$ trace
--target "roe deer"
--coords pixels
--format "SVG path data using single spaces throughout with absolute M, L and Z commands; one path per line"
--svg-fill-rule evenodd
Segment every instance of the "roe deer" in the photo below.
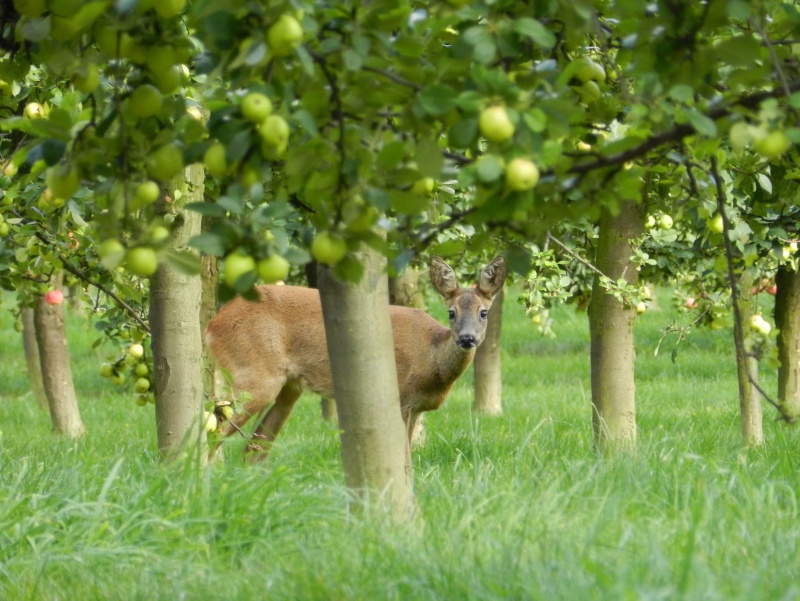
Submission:
M 263 460 L 305 387 L 327 398 L 333 397 L 333 386 L 319 293 L 316 289 L 276 285 L 265 285 L 256 288 L 260 300 L 251 302 L 238 297 L 224 306 L 206 327 L 206 341 L 219 365 L 232 375 L 235 387 L 252 395 L 240 413 L 234 414 L 224 433 L 226 437 L 242 427 L 253 416 L 259 414 L 271 404 L 252 437 L 263 442 L 261 446 L 249 445 L 249 449 L 263 451 L 256 457 Z M 450 328 L 446 327 L 421 310 L 399 306 L 390 307 L 402 415 L 410 438 L 420 413 L 438 409 L 448 396 L 455 381 L 468 367 L 485 335 L 488 313 L 494 297 L 504 285 L 507 271 L 503 257 L 497 257 L 484 267 L 475 288 L 458 288 L 454 271 L 440 258 L 433 256 L 430 266 L 431 282 L 448 306 Z

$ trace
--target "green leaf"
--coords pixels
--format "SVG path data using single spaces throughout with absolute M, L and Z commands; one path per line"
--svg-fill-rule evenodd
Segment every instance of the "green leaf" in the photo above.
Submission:
M 223 256 L 226 251 L 226 245 L 223 237 L 215 233 L 207 232 L 193 236 L 187 244 L 205 254 L 215 256 Z
M 363 59 L 361 55 L 354 50 L 349 48 L 342 53 L 342 57 L 344 64 L 345 68 L 350 71 L 357 71 L 362 68 L 363 63 Z
M 454 255 L 460 253 L 465 249 L 466 245 L 465 241 L 461 239 L 455 239 L 451 240 L 448 240 L 436 246 L 431 249 L 431 254 L 445 257 Z
M 444 115 L 451 111 L 455 106 L 457 93 L 453 88 L 447 85 L 435 84 L 422 90 L 419 95 L 419 101 L 424 110 L 429 114 L 433 116 L 439 116 Z
M 711 119 L 698 111 L 692 109 L 686 111 L 686 116 L 689 122 L 698 134 L 709 137 L 715 137 L 717 134 L 717 130 L 716 123 Z
M 391 207 L 399 213 L 410 215 L 415 215 L 425 210 L 429 204 L 430 200 L 427 195 L 414 194 L 409 192 L 396 190 L 390 190 L 388 193 L 391 203 Z
M 468 148 L 474 143 L 478 135 L 478 118 L 467 118 L 458 122 L 451 127 L 448 133 L 448 141 L 450 145 L 456 148 Z
M 514 30 L 518 33 L 529 38 L 538 45 L 546 49 L 550 49 L 554 47 L 556 43 L 556 38 L 552 31 L 533 18 L 523 17 L 514 21 Z
M 184 208 L 200 214 L 204 216 L 215 217 L 224 217 L 226 212 L 224 209 L 215 203 L 209 202 L 193 202 L 191 203 L 187 203 Z
M 401 141 L 393 141 L 382 147 L 377 156 L 375 166 L 382 171 L 388 171 L 397 167 L 405 157 L 405 143 Z
M 431 139 L 424 138 L 417 143 L 416 152 L 416 160 L 419 171 L 424 176 L 431 177 L 435 179 L 439 177 L 444 166 L 444 158 L 441 150 L 436 142 Z
M 476 162 L 475 169 L 479 180 L 483 183 L 490 183 L 500 178 L 504 171 L 503 166 L 498 158 L 494 155 L 485 155 Z
M 669 89 L 668 95 L 675 100 L 679 102 L 688 103 L 692 101 L 694 97 L 694 90 L 691 86 L 684 84 L 678 84 Z
M 720 60 L 731 65 L 744 68 L 750 68 L 756 66 L 761 54 L 761 43 L 750 35 L 739 35 L 723 41 L 714 46 L 714 55 Z
M 532 108 L 522 114 L 523 121 L 530 130 L 536 133 L 541 133 L 546 129 L 547 123 L 547 116 L 540 108 Z
M 187 251 L 180 251 L 168 250 L 163 252 L 163 256 L 169 264 L 175 268 L 176 270 L 188 275 L 195 275 L 200 273 L 202 269 L 202 264 L 200 258 L 194 253 Z

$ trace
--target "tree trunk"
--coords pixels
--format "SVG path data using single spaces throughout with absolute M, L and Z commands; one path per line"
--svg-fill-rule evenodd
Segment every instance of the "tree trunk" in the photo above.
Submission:
M 376 250 L 366 247 L 360 255 L 364 270 L 363 278 L 356 284 L 344 283 L 336 279 L 329 269 L 320 269 L 319 286 L 341 435 L 342 457 L 346 483 L 361 506 L 370 509 L 384 510 L 400 521 L 410 518 L 414 508 L 410 454 L 405 427 L 401 414 L 391 324 L 388 307 L 387 278 L 384 271 L 385 260 Z
M 206 255 L 201 258 L 202 266 L 201 280 L 202 290 L 200 309 L 200 321 L 201 333 L 205 331 L 205 327 L 218 311 L 218 261 L 216 256 Z M 216 366 L 209 349 L 203 344 L 202 351 L 202 374 L 203 388 L 208 398 L 216 398 Z M 203 218 L 203 228 L 208 221 Z
M 41 297 L 34 308 L 34 327 L 39 351 L 42 380 L 50 411 L 53 432 L 73 438 L 82 435 L 86 430 L 81 418 L 72 378 L 67 344 L 64 305 L 49 305 Z
M 21 313 L 23 328 L 22 332 L 25 357 L 32 391 L 37 404 L 44 409 L 48 409 L 48 401 L 43 382 L 42 371 L 39 349 L 36 337 L 36 333 L 34 321 L 34 309 L 27 307 L 23 307 Z
M 152 340 L 158 447 L 163 458 L 168 460 L 177 457 L 184 451 L 197 452 L 201 458 L 205 457 L 207 446 L 202 427 L 204 397 L 203 382 L 203 353 L 200 324 L 200 306 L 202 295 L 202 278 L 198 275 L 188 275 L 175 269 L 165 261 L 161 261 L 150 282 L 150 321 Z M 174 180 L 169 190 L 181 190 L 180 198 L 168 203 L 162 198 L 156 204 L 156 215 L 162 215 L 172 211 L 177 212 L 172 228 L 170 251 L 188 251 L 187 241 L 201 231 L 201 217 L 198 213 L 182 210 L 185 203 L 202 200 L 204 187 L 203 165 L 193 165 L 187 168 L 184 175 Z
M 600 286 L 600 275 L 595 275 L 589 311 L 591 343 L 591 376 L 594 441 L 596 450 L 603 452 L 636 446 L 636 430 L 633 327 L 636 315 L 635 307 L 626 306 Z M 621 206 L 618 215 L 614 216 L 604 209 L 599 226 L 599 238 L 595 266 L 613 281 L 624 279 L 630 286 L 638 283 L 638 270 L 630 260 L 632 253 L 631 241 L 641 236 L 644 230 L 644 205 L 626 200 Z
M 474 360 L 474 383 L 475 395 L 473 403 L 473 412 L 489 415 L 501 415 L 502 408 L 501 346 L 500 347 L 504 290 L 500 290 L 496 296 L 489 312 L 486 335 L 483 342 L 477 349 Z
M 762 412 L 760 394 L 750 380 L 758 381 L 758 360 L 749 353 L 746 344 L 736 344 L 736 354 L 738 385 L 741 419 L 742 436 L 747 444 L 756 446 L 763 443 Z M 739 282 L 739 304 L 741 315 L 741 323 L 733 326 L 741 328 L 748 323 L 753 312 L 753 306 L 754 300 L 752 290 L 753 283 L 750 275 L 744 272 Z
M 389 292 L 389 304 L 424 309 L 425 302 L 419 287 L 419 272 L 409 265 L 405 270 L 396 277 L 389 278 L 388 284 Z
M 780 362 L 778 373 L 778 398 L 781 414 L 791 423 L 795 423 L 800 417 L 800 272 L 793 271 L 787 266 L 780 266 L 776 275 L 777 291 L 775 297 L 775 323 L 779 331 L 777 339 L 778 355 Z
M 336 422 L 338 418 L 335 400 L 331 398 L 320 397 L 320 407 L 323 420 L 331 423 Z M 306 264 L 304 269 L 308 287 L 318 289 L 318 263 L 313 259 Z

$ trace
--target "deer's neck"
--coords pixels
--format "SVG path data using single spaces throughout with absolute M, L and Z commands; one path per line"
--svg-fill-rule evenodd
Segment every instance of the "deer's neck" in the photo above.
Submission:
M 436 335 L 433 342 L 433 349 L 439 382 L 449 388 L 468 368 L 474 357 L 476 348 L 464 349 L 455 344 L 451 331 L 447 328 L 443 328 Z

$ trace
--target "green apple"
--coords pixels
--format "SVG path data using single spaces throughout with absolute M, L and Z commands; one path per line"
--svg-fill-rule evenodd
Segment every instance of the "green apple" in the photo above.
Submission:
M 44 108 L 40 103 L 36 102 L 31 102 L 26 104 L 23 110 L 23 117 L 30 119 L 40 119 L 44 117 Z
M 347 249 L 347 244 L 343 239 L 328 232 L 320 232 L 312 242 L 311 251 L 312 256 L 320 263 L 328 265 L 333 265 L 339 262 L 346 255 Z
M 135 401 L 137 406 L 142 407 L 146 406 L 148 403 L 148 398 L 146 394 L 141 394 L 137 396 Z
M 76 90 L 84 94 L 88 94 L 94 91 L 99 84 L 100 78 L 100 73 L 98 67 L 93 63 L 85 63 L 78 68 L 74 73 L 72 77 L 72 82 Z
M 137 376 L 142 377 L 148 375 L 149 371 L 148 365 L 145 363 L 139 363 L 136 367 L 134 371 Z
M 138 343 L 134 343 L 129 346 L 128 351 L 128 355 L 137 359 L 143 357 L 144 353 L 144 348 L 142 344 Z
M 147 157 L 146 162 L 148 172 L 155 180 L 162 181 L 166 181 L 179 174 L 184 167 L 184 163 L 182 150 L 175 144 L 169 143 L 158 148 Z
M 124 375 L 121 373 L 114 373 L 114 374 L 111 378 L 111 382 L 115 385 L 119 386 L 123 384 L 125 380 Z
M 662 214 L 659 218 L 658 223 L 660 228 L 666 230 L 673 228 L 673 220 L 671 216 L 667 214 Z
M 511 120 L 505 107 L 501 106 L 494 106 L 486 108 L 482 111 L 479 117 L 479 128 L 482 135 L 488 140 L 494 142 L 501 143 L 506 141 L 513 137 L 515 127 Z
M 240 176 L 240 180 L 243 186 L 249 189 L 254 185 L 262 181 L 262 179 L 258 168 L 252 165 L 246 165 L 241 171 Z
M 652 215 L 647 215 L 645 225 L 647 229 L 651 229 L 656 226 L 656 221 L 654 216 Z
M 134 386 L 135 392 L 139 394 L 143 394 L 147 392 L 150 388 L 150 382 L 146 377 L 141 377 L 136 380 Z
M 151 72 L 151 78 L 156 87 L 164 94 L 169 95 L 173 93 L 183 84 L 184 76 L 182 65 L 172 65 L 167 69 L 156 72 Z
M 149 242 L 156 245 L 159 245 L 166 241 L 170 236 L 170 230 L 162 225 L 155 225 L 151 227 L 148 238 Z
M 303 29 L 299 22 L 293 17 L 287 14 L 283 14 L 278 19 L 267 31 L 267 42 L 270 49 L 275 56 L 285 56 L 291 53 L 302 42 L 303 36 Z
M 107 363 L 101 365 L 99 373 L 102 377 L 109 378 L 114 375 L 114 369 L 112 365 Z
M 574 88 L 583 103 L 589 104 L 594 102 L 602 96 L 602 92 L 596 82 L 592 81 L 588 81 Z
M 97 251 L 100 258 L 101 262 L 106 269 L 114 269 L 121 263 L 125 256 L 126 250 L 122 243 L 116 239 L 107 239 L 101 243 Z
M 146 48 L 146 57 L 145 64 L 152 74 L 156 74 L 161 75 L 177 63 L 175 51 L 171 46 L 163 45 L 157 45 Z
M 0 223 L 0 237 L 3 237 L 9 234 L 10 230 L 10 225 L 6 222 L 2 222 L 4 223 Z
M 145 118 L 154 116 L 160 112 L 163 104 L 163 96 L 157 87 L 151 84 L 142 84 L 135 89 L 128 98 L 127 104 L 133 114 L 140 118 Z
M 212 433 L 216 431 L 218 426 L 218 422 L 214 413 L 206 411 L 204 414 L 204 429 L 208 434 Z
M 779 157 L 785 153 L 791 147 L 792 143 L 783 131 L 775 130 L 769 132 L 764 136 L 755 140 L 753 143 L 754 150 L 766 158 L 771 160 Z
M 706 222 L 706 226 L 711 232 L 718 233 L 722 233 L 724 230 L 724 224 L 722 215 L 720 213 L 716 213 L 715 215 Z
M 637 314 L 642 314 L 646 312 L 647 308 L 647 304 L 644 302 L 639 302 L 641 303 L 637 303 L 636 308 L 635 306 Z
M 158 0 L 153 3 L 153 7 L 159 16 L 164 19 L 170 19 L 179 15 L 184 9 L 186 5 L 186 0 Z
M 272 104 L 270 100 L 266 95 L 256 92 L 250 92 L 242 98 L 240 107 L 244 118 L 256 124 L 260 124 L 272 113 Z
M 274 147 L 285 147 L 288 141 L 290 131 L 288 123 L 279 115 L 269 115 L 261 124 L 258 131 L 264 142 Z
M 233 407 L 229 405 L 225 405 L 220 408 L 220 411 L 222 415 L 226 420 L 229 420 L 233 417 L 234 413 Z
M 69 199 L 80 187 L 81 182 L 79 173 L 75 167 L 66 162 L 62 162 L 46 170 L 45 178 L 46 184 L 51 193 L 54 198 Z
M 226 257 L 222 270 L 223 280 L 229 287 L 233 287 L 239 278 L 248 273 L 256 271 L 256 262 L 252 257 L 240 251 L 235 251 Z
M 763 318 L 761 314 L 755 314 L 750 317 L 749 325 L 751 329 L 755 331 L 764 335 L 768 335 L 771 330 L 771 324 L 765 320 Z
M 6 176 L 12 177 L 18 173 L 18 167 L 12 162 L 8 162 L 3 169 L 2 173 Z
M 147 205 L 151 204 L 157 200 L 161 193 L 159 185 L 150 179 L 139 184 L 136 188 L 134 194 L 134 198 L 136 202 L 142 205 Z
M 205 151 L 203 162 L 208 173 L 215 177 L 220 178 L 226 175 L 228 168 L 226 157 L 226 148 L 221 142 L 215 142 Z
M 599 64 L 593 61 L 588 57 L 584 56 L 573 61 L 575 65 L 574 77 L 584 83 L 591 81 L 603 83 L 606 79 L 606 73 L 604 68 Z
M 279 281 L 284 279 L 288 276 L 290 265 L 288 261 L 282 256 L 277 254 L 273 254 L 257 262 L 257 269 L 259 277 L 264 281 L 269 283 Z
M 411 188 L 411 192 L 420 195 L 428 195 L 432 193 L 434 189 L 435 183 L 434 179 L 430 177 L 424 177 L 415 181 Z
M 781 255 L 783 260 L 787 261 L 798 251 L 798 246 L 797 242 L 791 242 L 787 245 L 782 247 L 781 251 Z
M 505 172 L 505 179 L 507 187 L 514 191 L 524 191 L 532 189 L 537 185 L 540 175 L 538 167 L 531 161 L 524 158 L 519 157 L 510 161 L 506 167 Z
M 152 275 L 156 272 L 158 265 L 158 260 L 155 250 L 149 247 L 143 246 L 130 248 L 126 254 L 125 259 L 128 271 L 135 275 L 142 277 L 148 277 Z

